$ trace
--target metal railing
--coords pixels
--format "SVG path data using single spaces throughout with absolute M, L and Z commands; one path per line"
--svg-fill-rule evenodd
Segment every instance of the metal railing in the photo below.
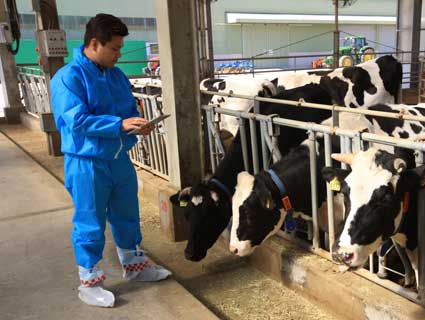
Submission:
M 169 180 L 169 176 L 166 145 L 165 140 L 166 132 L 164 124 L 160 122 L 148 136 L 138 136 L 138 142 L 129 152 L 130 157 L 135 165 L 140 167 L 164 179 Z M 146 119 L 150 120 L 162 114 L 162 97 L 159 95 L 150 95 L 138 93 L 132 93 L 138 101 L 140 114 Z
M 418 98 L 419 102 L 425 102 L 425 57 L 421 57 L 419 63 L 420 63 L 419 74 L 418 81 L 419 79 L 418 92 Z
M 19 85 L 21 94 L 22 102 L 27 112 L 37 116 L 42 113 L 50 112 L 50 105 L 45 77 L 44 72 L 40 69 L 33 66 L 17 66 L 18 78 Z
M 341 145 L 341 153 L 354 152 L 364 149 L 364 142 L 368 142 L 416 150 L 417 165 L 424 163 L 425 143 L 421 142 L 354 130 L 339 128 L 337 125 L 340 112 L 346 112 L 412 121 L 425 121 L 425 117 L 417 116 L 402 112 L 398 114 L 383 112 L 317 104 L 300 101 L 291 101 L 217 92 L 202 91 L 203 94 L 229 96 L 237 98 L 253 100 L 255 104 L 261 101 L 293 105 L 301 107 L 331 110 L 333 115 L 333 126 L 324 125 L 268 116 L 254 113 L 235 111 L 215 106 L 202 106 L 208 123 L 209 148 L 214 169 L 224 154 L 216 125 L 210 121 L 216 118 L 216 114 L 223 114 L 240 118 L 241 141 L 245 170 L 249 170 L 248 163 L 251 156 L 255 174 L 259 171 L 260 156 L 266 170 L 271 159 L 276 161 L 280 158 L 280 154 L 275 152 L 276 146 L 273 126 L 285 126 L 306 131 L 308 135 L 310 152 L 310 163 L 312 182 L 311 186 L 312 198 L 312 243 L 297 238 L 295 241 L 315 253 L 332 261 L 331 252 L 321 246 L 319 239 L 318 217 L 317 188 L 315 181 L 317 171 L 316 162 L 316 142 L 317 134 L 323 135 L 325 143 L 325 166 L 332 166 L 331 155 L 332 151 L 331 136 L 335 135 L 340 137 Z M 425 256 L 425 240 L 424 231 L 425 218 L 424 214 L 418 214 L 419 241 L 418 245 L 419 265 L 418 294 L 412 290 L 405 288 L 394 282 L 379 277 L 394 271 L 384 264 L 384 259 L 379 259 L 379 270 L 373 270 L 376 258 L 373 254 L 369 260 L 369 270 L 361 269 L 354 272 L 417 303 L 425 305 Z M 327 184 L 329 239 L 329 249 L 335 240 L 332 192 Z M 396 250 L 401 252 L 400 258 L 404 266 L 404 273 L 397 273 L 406 279 L 413 276 L 410 264 L 399 246 L 393 246 Z M 425 193 L 420 189 L 419 208 L 425 209 Z M 246 129 L 250 131 L 252 141 L 248 141 L 245 132 L 245 120 L 249 120 L 249 125 Z M 260 122 L 261 142 L 257 142 L 256 121 Z M 280 230 L 277 235 L 292 240 L 295 239 Z M 252 155 L 247 154 L 247 144 L 252 146 Z

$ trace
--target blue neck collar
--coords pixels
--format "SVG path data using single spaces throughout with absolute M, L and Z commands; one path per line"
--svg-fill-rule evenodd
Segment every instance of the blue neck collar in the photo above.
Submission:
M 279 190 L 280 194 L 280 197 L 282 197 L 286 195 L 287 193 L 286 187 L 285 186 L 274 170 L 271 169 L 267 170 L 272 180 L 276 186 Z
M 287 212 L 291 211 L 292 213 L 293 208 L 286 188 L 284 184 L 280 178 L 278 176 L 274 170 L 270 169 L 266 172 L 268 172 L 272 180 L 278 189 L 280 194 L 279 197 L 280 197 L 280 201 L 278 203 L 278 207 L 281 208 L 283 207 Z

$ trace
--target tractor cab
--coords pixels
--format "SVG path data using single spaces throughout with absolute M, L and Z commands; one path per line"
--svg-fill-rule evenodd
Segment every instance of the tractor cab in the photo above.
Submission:
M 368 45 L 367 44 L 365 37 L 347 37 L 344 39 L 343 46 L 341 47 L 346 47 L 351 49 L 355 49 L 357 51 Z

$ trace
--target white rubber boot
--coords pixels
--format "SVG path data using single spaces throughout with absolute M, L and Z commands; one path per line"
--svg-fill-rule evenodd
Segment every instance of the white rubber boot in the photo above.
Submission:
M 123 277 L 128 280 L 136 281 L 149 282 L 153 282 L 162 280 L 168 278 L 172 273 L 168 270 L 161 266 L 153 264 L 143 251 L 139 249 L 133 250 L 122 249 L 117 246 L 118 255 L 123 268 Z
M 80 280 L 81 284 L 78 289 L 79 290 L 78 297 L 84 302 L 89 305 L 101 307 L 114 307 L 115 298 L 112 292 L 105 290 L 102 286 L 103 282 L 106 278 L 103 271 L 97 266 L 89 269 L 79 266 L 79 272 Z
M 100 284 L 96 284 L 98 285 L 88 287 L 81 284 L 78 289 L 79 291 L 78 297 L 84 302 L 89 305 L 101 307 L 114 307 L 115 298 L 112 292 L 105 290 Z

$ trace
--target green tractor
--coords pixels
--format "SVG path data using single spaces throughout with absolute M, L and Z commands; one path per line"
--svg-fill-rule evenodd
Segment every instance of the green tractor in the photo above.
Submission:
M 376 58 L 374 49 L 367 44 L 365 37 L 361 36 L 353 36 L 351 37 L 345 37 L 342 45 L 339 49 L 339 57 L 340 55 L 338 66 L 343 67 L 350 66 Z M 323 67 L 330 68 L 333 66 L 333 56 L 328 56 L 312 62 L 312 67 L 315 68 Z

